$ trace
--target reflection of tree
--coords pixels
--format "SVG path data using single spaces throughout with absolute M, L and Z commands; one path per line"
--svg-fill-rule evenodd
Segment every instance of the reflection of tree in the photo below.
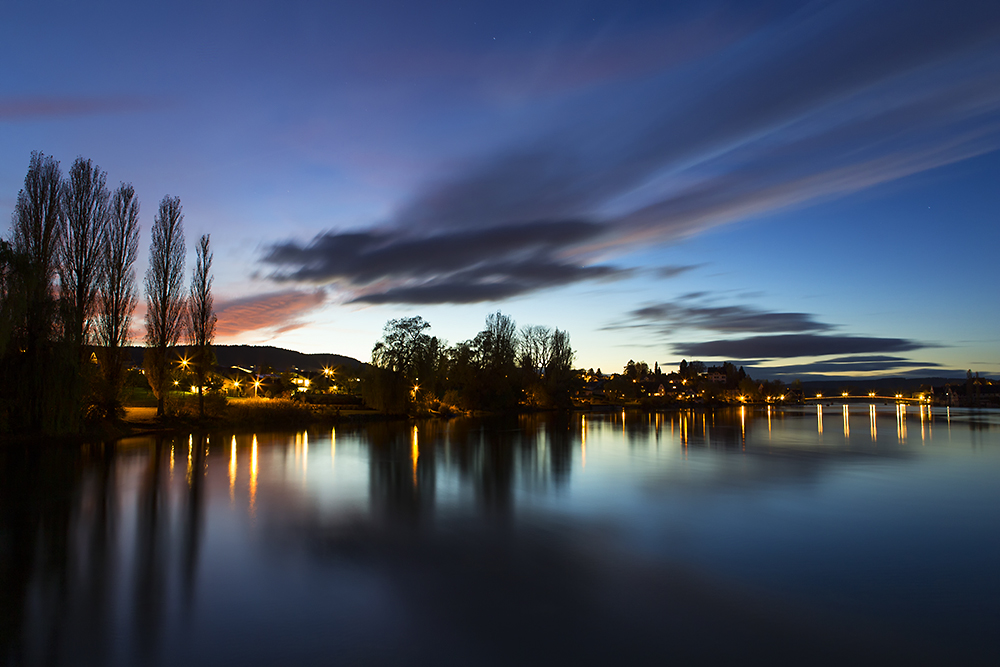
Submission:
M 563 485 L 569 478 L 576 439 L 570 429 L 570 415 L 554 415 L 506 416 L 479 420 L 429 421 L 416 424 L 394 423 L 373 424 L 365 430 L 370 443 L 369 467 L 372 510 L 376 517 L 415 524 L 434 510 L 437 467 L 442 462 L 438 454 L 447 450 L 443 465 L 455 468 L 459 478 L 471 487 L 478 506 L 488 515 L 507 518 L 513 510 L 515 481 L 519 478 L 528 482 L 536 477 L 540 466 L 539 437 L 543 430 L 547 438 L 548 468 L 555 483 Z
M 136 664 L 154 663 L 166 606 L 170 545 L 168 477 L 164 469 L 169 451 L 160 437 L 138 454 L 146 459 L 137 494 L 134 551 L 122 553 L 133 565 L 131 597 L 114 595 L 117 587 L 128 586 L 118 562 L 120 483 L 117 473 L 119 458 L 132 459 L 138 451 L 105 444 L 78 448 L 47 446 L 25 449 L 12 446 L 0 449 L 0 605 L 0 663 L 106 664 L 114 661 L 115 647 L 124 648 L 127 635 L 114 627 L 120 618 L 131 618 Z M 197 450 L 192 450 L 193 473 L 181 519 L 181 574 L 189 602 L 194 589 L 203 520 L 205 441 L 199 440 Z M 117 600 L 133 602 L 126 610 L 115 609 Z
M 0 560 L 0 647 L 3 658 L 12 663 L 29 662 L 56 662 L 64 642 L 66 619 L 74 607 L 75 562 L 72 525 L 81 485 L 80 451 L 58 449 L 26 450 L 12 446 L 0 450 L 0 534 L 4 556 Z
M 193 470 L 189 483 L 186 511 L 186 520 L 183 526 L 182 545 L 184 602 L 188 607 L 192 606 L 195 587 L 198 558 L 204 514 L 204 497 L 205 458 L 207 454 L 207 437 L 201 434 L 194 440 L 193 463 Z
M 107 444 L 100 447 L 100 454 L 89 474 L 90 488 L 90 504 L 93 508 L 92 523 L 90 527 L 86 558 L 87 570 L 82 584 L 81 627 L 79 635 L 84 654 L 94 657 L 94 662 L 99 664 L 108 662 L 108 651 L 107 640 L 110 634 L 109 626 L 113 620 L 113 595 L 116 552 L 114 548 L 117 524 L 117 497 L 115 481 L 115 454 L 113 445 Z
M 481 451 L 477 457 L 479 465 L 473 480 L 478 492 L 478 500 L 486 513 L 503 518 L 512 514 L 514 475 L 514 449 L 517 443 L 516 435 L 518 432 L 516 428 L 504 428 L 508 423 L 498 424 L 499 428 L 488 428 L 483 431 L 479 446 Z
M 552 476 L 555 484 L 560 485 L 566 484 L 569 480 L 570 472 L 572 468 L 573 450 L 574 444 L 570 428 L 570 415 L 565 413 L 557 413 L 550 416 L 545 425 L 550 455 Z
M 416 426 L 403 423 L 385 423 L 372 426 L 368 433 L 371 441 L 369 459 L 370 493 L 372 512 L 379 519 L 406 524 L 417 524 L 433 510 L 436 480 L 435 475 L 435 437 L 427 425 Z
M 164 591 L 166 568 L 164 557 L 167 546 L 166 501 L 164 497 L 162 467 L 164 452 L 162 437 L 157 437 L 141 483 L 137 505 L 136 547 L 135 552 L 135 615 L 136 648 L 140 663 L 150 664 L 155 654 L 157 636 L 165 600 Z

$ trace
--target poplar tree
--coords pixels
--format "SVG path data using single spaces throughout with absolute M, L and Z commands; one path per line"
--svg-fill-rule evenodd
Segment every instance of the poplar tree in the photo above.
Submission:
M 182 292 L 185 252 L 180 198 L 167 195 L 161 200 L 152 230 L 149 265 L 145 277 L 145 285 L 147 305 L 144 367 L 147 379 L 157 399 L 157 416 L 164 416 L 165 395 L 169 385 L 167 354 L 177 343 L 183 329 L 185 302 Z
M 106 175 L 88 159 L 78 157 L 72 165 L 62 191 L 65 215 L 60 250 L 59 273 L 63 314 L 64 336 L 82 361 L 85 346 L 88 342 L 96 308 L 98 288 L 104 266 L 102 261 L 108 217 L 109 194 L 106 185 Z
M 138 221 L 140 207 L 131 184 L 122 183 L 112 196 L 109 211 L 109 222 L 106 231 L 102 257 L 102 278 L 99 291 L 96 337 L 100 350 L 103 385 L 102 410 L 106 419 L 119 416 L 121 406 L 120 397 L 124 382 L 125 349 L 129 342 L 132 318 L 137 302 L 137 289 L 134 265 L 137 258 L 140 230 Z
M 211 289 L 213 278 L 211 274 L 211 267 L 213 256 L 210 250 L 209 235 L 202 235 L 199 240 L 196 263 L 192 278 L 188 310 L 189 320 L 189 336 L 192 349 L 192 367 L 198 381 L 199 405 L 199 415 L 204 418 L 204 385 L 215 360 L 211 345 L 214 339 L 216 320 Z
M 64 365 L 56 341 L 60 329 L 54 289 L 59 257 L 59 248 L 64 218 L 62 178 L 58 161 L 37 151 L 32 153 L 23 188 L 18 195 L 12 218 L 12 238 L 7 250 L 5 309 L 12 319 L 7 327 L 9 339 L 8 352 L 2 363 L 2 377 L 18 380 L 0 383 L 6 428 L 39 432 L 57 432 L 66 430 L 73 425 L 77 406 L 69 402 L 63 383 L 68 374 L 76 371 Z

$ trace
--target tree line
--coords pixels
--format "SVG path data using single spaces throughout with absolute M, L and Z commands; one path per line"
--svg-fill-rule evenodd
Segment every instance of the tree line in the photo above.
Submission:
M 54 434 L 79 432 L 88 421 L 122 418 L 126 357 L 138 295 L 135 270 L 140 234 L 140 204 L 132 184 L 123 182 L 112 193 L 107 188 L 107 174 L 89 159 L 78 157 L 64 178 L 57 159 L 34 151 L 13 211 L 10 238 L 0 240 L 0 378 L 0 432 Z M 190 291 L 183 291 L 185 252 L 182 211 L 179 198 L 167 195 L 160 202 L 151 232 L 150 259 L 144 282 L 146 299 L 144 372 L 163 415 L 171 352 L 186 331 L 192 352 L 191 364 L 201 386 L 214 362 L 211 351 L 215 326 L 211 288 L 212 255 L 208 235 L 200 237 Z
M 484 329 L 472 339 L 451 345 L 427 333 L 431 325 L 419 316 L 391 320 L 385 325 L 382 338 L 373 347 L 372 362 L 362 385 L 365 402 L 375 408 L 392 414 L 424 410 L 434 412 L 454 410 L 510 410 L 522 405 L 541 407 L 570 407 L 574 376 L 572 365 L 574 356 L 568 332 L 539 325 L 518 328 L 514 320 L 498 311 L 487 316 Z

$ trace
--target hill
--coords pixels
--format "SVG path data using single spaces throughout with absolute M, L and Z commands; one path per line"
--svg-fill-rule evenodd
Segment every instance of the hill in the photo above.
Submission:
M 309 371 L 319 371 L 326 367 L 332 368 L 340 366 L 352 370 L 359 370 L 363 363 L 354 358 L 330 353 L 308 354 L 271 346 L 216 345 L 212 347 L 215 351 L 218 367 L 228 367 L 237 366 L 249 369 L 268 366 L 279 372 L 294 369 Z M 134 346 L 129 348 L 133 365 L 141 367 L 144 347 Z M 178 350 L 182 351 L 185 347 L 179 346 Z

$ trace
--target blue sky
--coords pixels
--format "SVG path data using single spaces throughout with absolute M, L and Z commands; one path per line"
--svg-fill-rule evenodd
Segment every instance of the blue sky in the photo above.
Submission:
M 488 313 L 499 309 L 523 324 L 546 324 L 570 331 L 579 366 L 617 370 L 631 358 L 671 366 L 683 357 L 742 362 L 763 374 L 1000 372 L 1000 313 L 991 266 L 1000 240 L 1000 7 L 994 2 L 839 2 L 553 3 L 437 3 L 179 2 L 158 8 L 123 3 L 3 3 L 0 31 L 0 129 L 0 215 L 8 220 L 32 150 L 54 155 L 66 168 L 80 154 L 107 170 L 109 182 L 131 181 L 141 200 L 144 231 L 164 194 L 180 196 L 191 257 L 197 235 L 212 233 L 221 342 L 277 345 L 309 352 L 330 351 L 367 359 L 387 319 L 420 314 L 450 343 L 473 337 Z

